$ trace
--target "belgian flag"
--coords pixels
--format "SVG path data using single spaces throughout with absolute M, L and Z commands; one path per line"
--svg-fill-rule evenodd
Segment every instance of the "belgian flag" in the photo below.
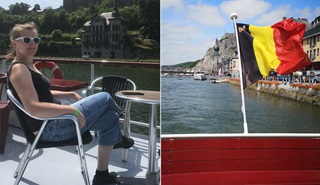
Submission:
M 269 74 L 270 70 L 273 69 L 279 74 L 283 75 L 292 73 L 310 64 L 311 63 L 302 46 L 302 38 L 305 32 L 306 24 L 295 22 L 291 19 L 287 19 L 279 22 L 271 26 L 260 27 L 251 25 L 238 23 L 237 28 L 240 47 L 240 54 L 242 65 L 243 84 L 245 88 L 256 82 Z

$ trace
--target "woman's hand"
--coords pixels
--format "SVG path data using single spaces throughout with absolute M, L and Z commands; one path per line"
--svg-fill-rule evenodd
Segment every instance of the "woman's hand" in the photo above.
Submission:
M 74 100 L 77 101 L 81 100 L 82 98 L 80 95 L 74 92 Z

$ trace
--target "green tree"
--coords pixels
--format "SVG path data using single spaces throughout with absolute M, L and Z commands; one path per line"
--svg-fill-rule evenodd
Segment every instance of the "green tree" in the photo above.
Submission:
M 139 19 L 136 18 L 139 17 L 139 7 L 135 5 L 132 6 L 128 7 L 125 7 L 119 10 L 120 15 L 122 18 L 126 20 L 128 26 L 128 30 L 139 30 L 142 25 Z
M 92 18 L 94 14 L 90 14 L 89 11 L 89 9 L 87 8 L 80 7 L 80 8 L 70 14 L 69 21 L 70 27 L 71 25 L 71 30 L 72 32 L 76 32 L 80 27 L 81 29 L 83 25 Z
M 70 31 L 70 27 L 69 20 L 70 15 L 65 9 L 61 9 L 58 13 L 58 16 L 59 24 L 58 28 L 64 32 L 68 32 Z
M 41 21 L 39 29 L 42 34 L 49 34 L 53 31 L 55 26 L 54 21 L 54 10 L 50 8 L 44 10 L 44 15 L 42 21 Z
M 142 23 L 146 28 L 143 30 L 148 30 L 149 32 L 147 37 L 155 40 L 160 41 L 160 0 L 138 0 L 139 12 L 140 17 L 139 18 L 141 19 Z
M 35 4 L 33 10 L 34 12 L 38 12 L 36 11 L 41 10 L 40 5 L 39 4 Z
M 21 7 L 22 14 L 26 14 L 31 6 L 28 4 L 24 3 L 20 3 L 20 7 Z
M 9 10 L 10 10 L 12 15 L 22 15 L 22 11 L 21 7 L 19 3 L 15 3 L 17 4 L 13 4 L 9 6 Z
M 114 4 L 114 0 L 102 0 L 101 5 L 97 7 L 98 9 L 98 13 L 100 13 L 100 14 L 104 12 L 109 12 L 113 11 Z
M 52 34 L 52 39 L 56 41 L 61 41 L 62 37 L 62 33 L 63 33 L 60 29 L 56 29 L 52 31 L 51 36 Z

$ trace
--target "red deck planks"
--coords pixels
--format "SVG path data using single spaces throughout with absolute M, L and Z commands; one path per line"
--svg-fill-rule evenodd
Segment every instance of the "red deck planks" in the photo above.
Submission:
M 257 183 L 268 184 L 293 184 L 320 184 L 320 143 L 318 138 L 265 137 L 214 137 L 212 138 L 190 138 L 168 139 L 162 139 L 161 143 L 162 149 L 161 158 L 162 184 L 188 184 L 194 181 L 190 179 L 198 179 L 196 184 L 206 184 L 207 179 L 216 180 L 213 182 L 226 182 L 226 184 L 253 184 Z M 231 178 L 231 174 L 236 176 Z

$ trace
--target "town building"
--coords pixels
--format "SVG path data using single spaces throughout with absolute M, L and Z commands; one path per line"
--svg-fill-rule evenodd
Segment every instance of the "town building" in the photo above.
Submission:
M 115 2 L 115 7 L 113 12 L 102 13 L 101 15 L 96 14 L 91 20 L 87 22 L 83 25 L 81 43 L 82 41 L 82 55 L 85 56 L 97 58 L 123 58 L 124 54 L 124 38 L 127 34 L 127 24 L 125 20 L 121 18 L 118 11 L 118 6 Z
M 320 24 L 319 22 L 315 22 L 312 26 L 307 29 L 303 37 L 302 45 L 303 45 L 304 50 L 309 57 L 311 62 L 312 62 L 312 65 L 306 68 L 308 70 L 312 69 L 315 70 L 320 70 L 320 46 Z

